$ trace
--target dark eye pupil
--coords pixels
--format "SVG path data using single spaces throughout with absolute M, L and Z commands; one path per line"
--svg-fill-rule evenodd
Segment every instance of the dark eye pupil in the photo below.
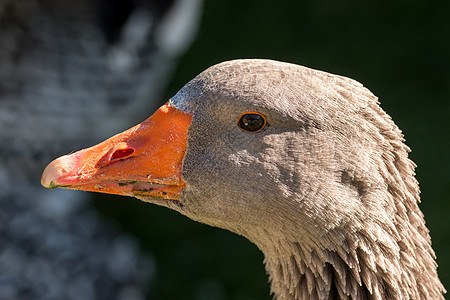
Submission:
M 241 116 L 238 123 L 239 127 L 246 131 L 254 132 L 256 131 L 260 131 L 266 125 L 266 121 L 263 116 L 262 116 L 258 114 L 253 114 L 249 113 L 251 114 L 245 114 Z

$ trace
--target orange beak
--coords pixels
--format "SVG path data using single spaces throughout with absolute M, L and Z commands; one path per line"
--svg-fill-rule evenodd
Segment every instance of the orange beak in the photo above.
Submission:
M 132 196 L 147 196 L 167 199 L 178 200 L 180 191 L 184 188 L 185 184 L 181 177 L 182 165 L 187 146 L 188 129 L 193 116 L 167 104 L 160 108 L 149 118 L 140 124 L 124 132 L 114 136 L 99 144 L 72 154 L 61 157 L 51 162 L 45 169 L 42 175 L 41 184 L 48 188 L 63 188 L 114 194 Z

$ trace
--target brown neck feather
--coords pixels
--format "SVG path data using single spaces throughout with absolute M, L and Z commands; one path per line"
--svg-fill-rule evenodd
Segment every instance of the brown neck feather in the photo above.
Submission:
M 298 242 L 279 241 L 277 249 L 271 249 L 269 255 L 266 251 L 265 265 L 270 277 L 272 292 L 277 300 L 310 299 L 444 299 L 442 295 L 443 287 L 439 280 L 435 271 L 436 265 L 431 253 L 425 252 L 421 249 L 416 253 L 410 253 L 403 250 L 387 248 L 376 244 L 367 237 L 361 236 L 356 244 L 353 239 L 335 250 L 321 249 L 306 249 Z

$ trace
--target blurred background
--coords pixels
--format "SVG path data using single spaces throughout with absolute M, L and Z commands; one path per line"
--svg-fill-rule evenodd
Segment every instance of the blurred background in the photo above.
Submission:
M 77 1 L 36 0 L 24 1 L 0 0 L 0 299 L 271 299 L 261 252 L 245 239 L 228 232 L 196 223 L 167 209 L 142 203 L 132 198 L 59 190 L 49 191 L 39 186 L 40 175 L 46 164 L 56 157 L 96 143 L 141 122 L 197 74 L 215 63 L 236 58 L 269 58 L 298 64 L 353 78 L 361 82 L 380 98 L 381 104 L 403 131 L 407 143 L 413 150 L 410 156 L 418 166 L 416 170 L 422 193 L 420 206 L 425 215 L 437 256 L 440 277 L 446 287 L 450 288 L 450 48 L 450 2 L 433 0 L 429 1 L 364 2 L 358 1 L 270 1 L 152 0 Z

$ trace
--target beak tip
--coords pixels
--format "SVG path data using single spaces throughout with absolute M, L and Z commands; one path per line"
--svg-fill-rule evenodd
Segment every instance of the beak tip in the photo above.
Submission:
M 57 168 L 56 167 L 56 163 L 55 165 L 56 160 L 52 162 L 45 168 L 43 173 L 41 177 L 41 185 L 47 188 L 50 188 L 55 185 L 54 182 L 59 176 L 59 172 Z
M 76 161 L 72 155 L 67 155 L 56 159 L 53 161 L 45 168 L 41 177 L 41 185 L 47 188 L 53 189 L 59 186 L 58 182 L 62 176 L 67 175 L 74 167 Z

